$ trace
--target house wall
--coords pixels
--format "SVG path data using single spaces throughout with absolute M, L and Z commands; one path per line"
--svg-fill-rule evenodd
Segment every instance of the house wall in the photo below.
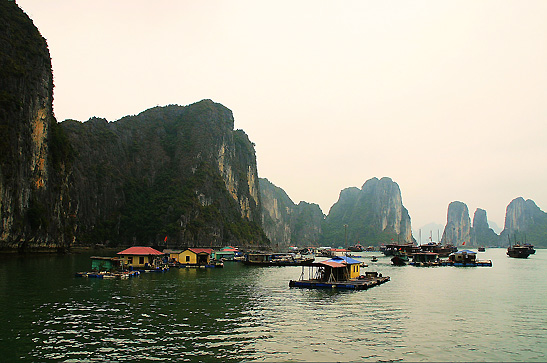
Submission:
M 135 255 L 124 255 L 123 258 L 123 264 L 126 265 L 136 267 L 143 267 L 147 264 L 151 264 L 152 260 L 149 256 Z
M 350 268 L 350 278 L 356 278 L 360 276 L 360 268 L 359 264 L 353 264 L 349 266 Z
M 197 264 L 197 255 L 193 252 L 189 250 L 186 250 L 179 255 L 179 263 L 184 264 Z

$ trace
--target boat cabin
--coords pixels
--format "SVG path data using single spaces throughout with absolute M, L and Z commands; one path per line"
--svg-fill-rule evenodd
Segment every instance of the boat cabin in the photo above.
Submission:
M 420 252 L 418 253 L 414 253 L 412 256 L 412 264 L 417 265 L 430 265 L 435 263 L 439 261 L 439 256 L 437 253 L 429 252 Z
M 124 266 L 135 268 L 153 268 L 161 266 L 162 260 L 163 252 L 158 251 L 150 247 L 139 247 L 135 246 L 122 251 L 117 253 L 121 257 Z
M 272 254 L 266 253 L 247 253 L 249 254 L 245 254 L 245 262 L 255 264 L 270 263 L 272 259 Z
M 91 266 L 93 271 L 101 272 L 106 271 L 113 271 L 121 269 L 122 265 L 122 259 L 118 257 L 109 257 L 91 256 Z
M 463 250 L 449 254 L 449 260 L 450 262 L 467 264 L 472 264 L 476 263 L 476 252 L 468 250 Z
M 357 279 L 360 275 L 360 263 L 361 262 L 346 256 L 338 256 L 325 261 L 314 262 L 312 265 L 318 267 L 315 278 L 320 281 L 326 282 L 345 281 L 352 279 Z
M 213 251 L 212 254 L 212 258 L 219 260 L 223 259 L 229 261 L 233 261 L 238 251 L 237 249 L 230 246 L 226 247 L 225 247 L 218 251 Z

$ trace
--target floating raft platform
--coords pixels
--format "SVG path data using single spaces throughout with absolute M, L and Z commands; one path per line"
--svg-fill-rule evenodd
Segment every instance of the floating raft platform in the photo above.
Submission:
M 338 289 L 361 290 L 365 290 L 379 285 L 389 281 L 391 277 L 378 275 L 379 276 L 365 276 L 364 278 L 360 278 L 343 281 L 331 281 L 331 282 L 312 279 L 310 280 L 292 280 L 288 283 L 290 287 L 307 288 L 321 288 Z
M 451 261 L 445 260 L 447 261 L 441 260 L 443 261 L 427 262 L 409 262 L 408 264 L 413 266 L 424 267 L 446 266 L 463 267 L 492 267 L 492 260 L 482 260 L 471 262 L 457 262 Z
M 74 275 L 77 277 L 93 278 L 106 279 L 126 279 L 140 275 L 140 271 L 125 271 L 123 272 L 78 272 Z

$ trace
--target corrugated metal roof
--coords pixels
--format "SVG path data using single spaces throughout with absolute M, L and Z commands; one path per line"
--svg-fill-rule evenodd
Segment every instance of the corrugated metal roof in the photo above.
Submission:
M 333 258 L 328 261 L 332 261 L 340 263 L 353 264 L 360 264 L 360 261 L 354 259 L 347 256 L 337 256 Z
M 176 250 L 168 249 L 164 249 L 163 252 L 165 254 L 179 254 L 183 252 L 182 250 Z
M 127 249 L 117 253 L 117 254 L 122 255 L 163 255 L 163 253 L 154 249 L 150 247 L 140 247 L 134 246 L 136 247 L 131 247 Z
M 189 250 L 197 254 L 204 253 L 206 253 L 210 255 L 212 253 L 212 249 L 202 248 L 190 248 L 187 250 Z
M 344 264 L 332 261 L 333 260 L 328 260 L 324 261 L 320 261 L 313 264 L 326 265 L 332 267 L 336 267 L 336 268 L 340 267 L 344 267 L 347 265 L 345 264 Z
M 469 254 L 476 254 L 476 252 L 475 251 L 467 250 L 461 250 L 453 253 L 456 254 L 460 254 L 464 253 Z

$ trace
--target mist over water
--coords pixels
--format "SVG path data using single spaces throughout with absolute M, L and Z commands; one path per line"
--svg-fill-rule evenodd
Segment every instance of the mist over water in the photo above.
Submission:
M 90 269 L 89 254 L 32 256 L 0 256 L 0 321 L 4 327 L 0 332 L 0 354 L 5 360 L 44 361 L 107 361 L 170 360 L 193 361 L 468 361 L 545 361 L 547 356 L 547 286 L 544 282 L 547 270 L 547 251 L 541 250 L 525 260 L 507 258 L 504 249 L 489 249 L 478 258 L 493 260 L 493 267 L 462 268 L 450 267 L 423 268 L 410 266 L 394 267 L 386 256 L 374 264 L 369 258 L 379 253 L 362 253 L 370 269 L 392 277 L 390 282 L 366 291 L 305 290 L 287 287 L 289 280 L 299 278 L 301 267 L 250 267 L 227 262 L 224 269 L 172 269 L 168 272 L 145 274 L 129 280 L 105 280 L 76 278 L 73 273 Z

